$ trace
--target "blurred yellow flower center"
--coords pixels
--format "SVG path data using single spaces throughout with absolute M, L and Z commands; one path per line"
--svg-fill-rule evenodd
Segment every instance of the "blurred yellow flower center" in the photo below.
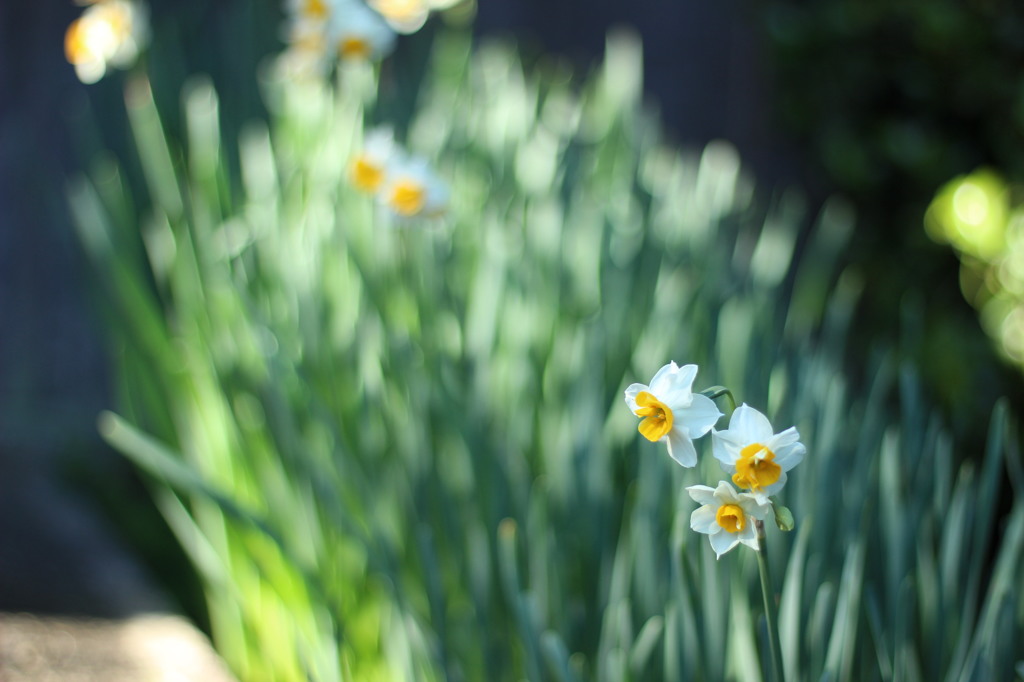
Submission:
M 780 466 L 774 462 L 775 455 L 770 449 L 759 443 L 753 443 L 743 448 L 736 463 L 736 472 L 732 477 L 733 482 L 740 487 L 756 490 L 760 490 L 775 483 L 781 476 L 782 470 Z
M 125 41 L 130 37 L 132 30 L 132 18 L 126 5 L 112 3 L 104 6 L 106 10 L 103 14 L 103 20 L 108 24 L 118 43 Z
M 746 521 L 742 508 L 737 505 L 727 504 L 720 507 L 716 513 L 716 522 L 729 533 L 737 533 L 745 529 Z
M 352 59 L 364 59 L 369 58 L 372 54 L 372 46 L 364 39 L 360 37 L 346 37 L 339 42 L 339 53 L 343 58 Z
M 638 408 L 634 413 L 638 416 L 644 418 L 638 428 L 639 432 L 650 441 L 656 442 L 669 433 L 673 425 L 673 414 L 670 408 L 647 391 L 642 391 L 635 397 Z
M 359 189 L 366 192 L 374 192 L 382 185 L 384 178 L 384 171 L 382 167 L 368 160 L 364 156 L 356 159 L 352 165 L 351 174 L 353 184 Z
M 404 180 L 396 183 L 391 189 L 389 201 L 394 210 L 401 215 L 408 216 L 414 215 L 421 211 L 424 206 L 426 198 L 426 190 L 422 185 L 408 180 Z
M 75 65 L 97 60 L 105 60 L 110 58 L 119 50 L 121 45 L 131 37 L 132 21 L 129 7 L 121 3 L 110 3 L 92 6 L 80 17 L 70 24 L 65 35 L 65 52 L 68 62 Z
M 426 4 L 421 0 L 379 0 L 374 5 L 375 9 L 387 18 L 395 20 L 408 20 L 421 14 L 427 11 Z
M 72 22 L 67 29 L 65 37 L 65 52 L 67 61 L 72 64 L 79 64 L 97 57 L 89 39 L 89 22 L 81 17 Z
M 310 17 L 322 19 L 327 17 L 329 10 L 327 4 L 322 0 L 307 0 L 304 4 L 304 13 Z

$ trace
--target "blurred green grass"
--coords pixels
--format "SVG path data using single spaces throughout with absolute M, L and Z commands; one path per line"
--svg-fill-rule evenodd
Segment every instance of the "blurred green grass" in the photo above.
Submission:
M 110 305 L 108 324 L 117 359 L 122 417 L 104 416 L 102 433 L 152 476 L 155 499 L 204 578 L 216 645 L 243 680 L 437 679 L 760 680 L 760 619 L 753 557 L 737 551 L 719 561 L 687 524 L 692 506 L 682 487 L 722 476 L 708 456 L 697 470 L 683 470 L 638 436 L 620 391 L 671 359 L 700 364 L 699 385 L 727 384 L 742 401 L 767 407 L 774 421 L 798 424 L 810 453 L 785 490 L 799 527 L 795 535 L 770 534 L 788 679 L 1009 679 L 1020 652 L 1024 607 L 1014 575 L 1024 543 L 1019 452 L 1005 409 L 995 410 L 987 445 L 954 443 L 922 395 L 915 371 L 881 346 L 862 376 L 849 376 L 842 366 L 849 325 L 863 282 L 839 263 L 852 235 L 853 214 L 838 200 L 826 204 L 803 251 L 796 244 L 806 217 L 798 192 L 761 197 L 731 147 L 715 143 L 697 155 L 665 145 L 657 119 L 641 105 L 640 48 L 628 35 L 613 36 L 603 68 L 583 80 L 559 70 L 523 71 L 513 48 L 440 35 L 416 89 L 364 88 L 372 73 L 344 71 L 334 87 L 263 80 L 270 123 L 253 122 L 238 137 L 237 174 L 214 90 L 205 79 L 191 80 L 183 96 L 184 139 L 165 135 L 159 98 L 144 80 L 129 83 L 125 101 L 146 189 L 133 189 L 132 162 L 105 157 L 70 189 L 82 239 Z M 449 223 L 439 228 L 389 229 L 374 202 L 346 184 L 346 164 L 368 128 L 400 112 L 406 146 L 430 159 L 453 186 Z

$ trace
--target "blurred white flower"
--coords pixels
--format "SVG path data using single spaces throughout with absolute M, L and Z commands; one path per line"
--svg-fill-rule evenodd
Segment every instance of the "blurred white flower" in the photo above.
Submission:
M 367 193 L 376 193 L 383 188 L 389 168 L 400 151 L 396 147 L 391 129 L 379 128 L 366 133 L 361 151 L 354 157 L 350 164 L 349 173 L 350 180 L 355 187 Z
M 376 61 L 381 59 L 394 49 L 397 35 L 382 16 L 358 0 L 346 0 L 336 4 L 328 20 L 327 31 L 328 43 L 336 48 L 338 58 L 345 60 L 363 60 Z
M 103 0 L 89 5 L 80 17 L 71 23 L 66 31 L 64 44 L 66 58 L 73 66 L 79 79 L 84 83 L 94 83 L 104 76 L 109 66 L 125 68 L 132 64 L 148 38 L 148 28 L 144 9 L 137 3 L 130 0 Z
M 285 38 L 289 48 L 280 56 L 279 65 L 284 73 L 300 77 L 321 76 L 327 73 L 339 59 L 345 61 L 378 61 L 395 49 L 396 35 L 380 15 L 358 0 L 289 0 L 286 9 L 288 19 L 285 25 Z
M 710 543 L 718 558 L 740 543 L 758 550 L 757 532 L 754 520 L 764 520 L 771 511 L 771 504 L 749 493 L 739 493 L 726 481 L 720 481 L 716 489 L 701 485 L 690 486 L 686 489 L 692 498 L 702 505 L 692 512 L 690 524 L 693 530 L 709 536 Z
M 383 16 L 390 26 L 399 33 L 408 34 L 418 31 L 425 23 L 431 11 L 448 9 L 464 0 L 369 0 L 370 6 Z
M 326 22 L 332 14 L 336 0 L 288 0 L 286 7 L 286 11 L 291 19 L 298 20 L 320 22 Z
M 278 66 L 286 76 L 299 78 L 322 77 L 333 63 L 333 56 L 329 60 L 327 40 L 325 33 L 326 23 L 314 20 L 298 19 L 287 25 L 287 36 L 288 48 L 278 57 Z
M 439 178 L 426 160 L 409 156 L 394 139 L 391 128 L 382 127 L 367 131 L 362 147 L 349 163 L 349 179 L 352 185 L 363 192 L 376 195 L 379 202 L 387 206 L 395 215 L 403 218 L 420 217 L 440 217 L 447 211 L 451 194 L 446 184 Z
M 370 0 L 370 6 L 381 15 L 393 30 L 399 33 L 408 34 L 418 31 L 425 23 L 432 7 L 424 0 Z
M 637 383 L 630 385 L 625 392 L 625 400 L 633 413 L 642 418 L 637 430 L 651 442 L 667 441 L 669 455 L 683 467 L 694 467 L 697 462 L 697 455 L 693 440 L 706 434 L 722 415 L 711 398 L 692 392 L 692 384 L 699 368 L 692 364 L 678 367 L 675 362 L 670 362 L 657 372 L 649 386 Z
M 769 420 L 755 409 L 743 404 L 734 411 L 730 420 L 729 430 L 712 432 L 713 453 L 727 472 L 731 473 L 733 482 L 739 487 L 749 489 L 760 497 L 774 495 L 785 485 L 788 471 L 801 462 L 806 451 L 805 446 L 799 442 L 799 434 L 795 426 L 775 435 Z
M 447 211 L 450 199 L 450 192 L 446 184 L 440 180 L 426 161 L 418 158 L 408 159 L 395 156 L 388 168 L 384 185 L 379 195 L 382 201 L 399 217 L 411 217 L 418 216 L 434 218 L 441 216 Z

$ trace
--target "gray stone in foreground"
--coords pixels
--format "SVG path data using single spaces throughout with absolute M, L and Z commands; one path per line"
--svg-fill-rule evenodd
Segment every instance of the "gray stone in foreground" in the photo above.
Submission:
M 51 477 L 29 467 L 0 469 L 0 682 L 230 682 L 234 681 L 204 635 L 181 616 L 167 615 L 168 603 L 128 551 L 120 545 L 92 507 L 60 487 Z
M 0 613 L 0 679 L 4 682 L 217 682 L 234 682 L 234 678 L 211 648 L 207 639 L 182 617 L 167 615 L 144 615 L 122 620 L 102 620 Z
M 109 528 L 89 504 L 61 487 L 44 471 L 0 469 L 0 611 L 119 618 L 145 613 L 169 611 L 167 600 L 154 585 L 131 553 L 118 542 Z

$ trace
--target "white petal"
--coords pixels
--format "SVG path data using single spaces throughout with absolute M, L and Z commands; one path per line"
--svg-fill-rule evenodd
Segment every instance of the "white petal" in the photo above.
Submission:
M 718 503 L 715 497 L 715 489 L 702 485 L 694 485 L 686 488 L 692 499 L 703 505 L 713 505 L 717 507 Z
M 783 431 L 772 436 L 765 444 L 775 451 L 784 447 L 796 443 L 799 439 L 799 434 L 796 427 L 790 427 Z
M 715 490 L 715 497 L 719 504 L 736 504 L 742 506 L 743 499 L 733 486 L 727 480 L 721 480 L 718 484 Z
M 737 502 L 748 516 L 752 517 L 759 520 L 764 520 L 772 510 L 772 503 L 767 499 L 769 494 L 745 493 L 739 493 L 737 496 Z M 785 481 L 783 479 L 783 486 Z
M 652 388 L 660 388 L 664 383 L 669 381 L 668 377 L 678 372 L 679 368 L 673 360 L 659 369 L 651 380 L 650 385 Z
M 715 505 L 705 504 L 692 512 L 690 521 L 691 529 L 697 532 L 705 534 L 710 534 L 721 529 L 716 520 L 717 508 Z
M 384 17 L 388 24 L 398 32 L 408 34 L 416 32 L 424 25 L 429 14 L 429 7 L 426 2 L 421 1 L 415 2 L 408 1 L 402 2 L 395 2 L 391 0 L 371 0 L 369 4 Z
M 693 393 L 687 389 L 683 389 L 676 387 L 666 390 L 664 389 L 660 392 L 655 394 L 660 400 L 671 408 L 675 413 L 679 413 L 690 406 L 694 397 Z
M 695 364 L 688 364 L 680 367 L 678 371 L 675 375 L 674 380 L 677 384 L 684 385 L 689 389 L 692 389 L 692 385 L 698 372 L 698 366 Z
M 769 499 L 770 494 L 768 491 L 770 487 L 760 491 L 751 491 L 745 494 L 751 495 L 756 500 L 756 504 L 761 505 L 765 505 L 770 511 L 771 507 L 771 502 Z
M 729 551 L 739 543 L 739 539 L 736 534 L 731 534 L 723 530 L 718 533 L 709 535 L 710 542 L 713 549 L 716 553 L 716 557 L 719 558 L 724 554 Z
M 95 60 L 83 61 L 75 64 L 74 68 L 77 76 L 81 82 L 88 85 L 97 82 L 102 78 L 106 71 L 106 62 L 102 59 L 93 59 Z
M 640 392 L 649 391 L 649 386 L 638 383 L 634 383 L 627 387 L 624 394 L 625 399 L 631 411 L 635 412 L 638 408 L 636 401 L 636 397 Z
M 757 410 L 743 404 L 734 411 L 729 424 L 729 430 L 742 440 L 746 440 L 746 444 L 756 442 L 764 443 L 773 437 L 773 429 L 768 419 Z
M 676 418 L 684 423 L 692 440 L 708 433 L 722 415 L 714 402 L 709 397 L 693 394 L 690 406 L 674 412 Z
M 728 431 L 720 431 L 712 430 L 712 449 L 713 455 L 720 463 L 725 470 L 730 473 L 735 473 L 735 462 L 739 459 L 742 446 L 736 443 L 730 435 Z
M 369 44 L 373 50 L 372 59 L 379 59 L 392 51 L 397 37 L 394 31 L 379 14 L 360 2 L 350 2 L 330 13 L 328 32 L 331 44 L 336 44 L 348 38 L 357 38 Z
M 362 146 L 364 154 L 381 165 L 388 163 L 391 157 L 400 150 L 395 142 L 393 132 L 390 127 L 382 126 L 368 131 L 365 133 Z
M 692 392 L 692 385 L 697 373 L 697 366 L 692 364 L 678 367 L 673 361 L 660 369 L 651 382 L 652 389 L 659 398 L 670 404 L 680 401 L 685 405 L 689 405 L 689 397 Z
M 806 452 L 806 447 L 801 443 L 798 442 L 787 445 L 783 445 L 777 449 L 771 448 L 775 454 L 775 458 L 774 462 L 780 466 L 784 471 L 790 470 L 802 461 Z
M 753 522 L 748 520 L 747 524 L 743 530 L 736 534 L 736 539 L 740 542 L 750 547 L 755 550 L 759 550 L 759 545 L 757 537 L 756 528 Z
M 690 468 L 695 466 L 697 462 L 697 454 L 694 446 L 690 438 L 682 431 L 678 427 L 673 427 L 667 435 L 668 447 L 669 455 L 677 462 L 684 467 Z

